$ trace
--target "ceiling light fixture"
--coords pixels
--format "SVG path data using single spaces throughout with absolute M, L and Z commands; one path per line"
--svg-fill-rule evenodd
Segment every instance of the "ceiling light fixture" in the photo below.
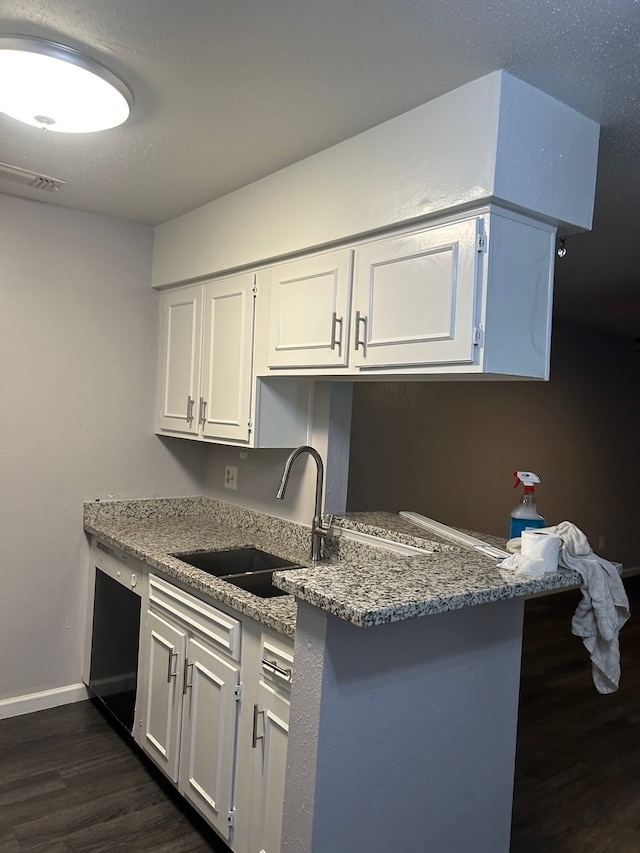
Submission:
M 0 37 L 0 111 L 22 122 L 41 129 L 66 133 L 86 133 L 104 130 L 120 125 L 128 118 L 133 102 L 132 92 L 121 78 L 101 64 L 72 48 L 44 39 L 13 35 Z

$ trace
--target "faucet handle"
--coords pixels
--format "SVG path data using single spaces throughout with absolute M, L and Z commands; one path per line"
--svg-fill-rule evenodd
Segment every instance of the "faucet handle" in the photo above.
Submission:
M 327 522 L 324 528 L 327 535 L 330 532 L 333 524 L 334 518 L 334 514 L 332 513 L 330 514 L 329 514 Z

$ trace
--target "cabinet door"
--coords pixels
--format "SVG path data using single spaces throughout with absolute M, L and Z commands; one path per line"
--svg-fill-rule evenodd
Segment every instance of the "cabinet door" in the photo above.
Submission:
M 236 737 L 238 706 L 237 688 L 240 682 L 238 666 L 228 662 L 195 639 L 189 638 L 185 682 L 187 689 L 184 708 L 180 768 L 180 790 L 227 840 L 232 832 Z
M 352 249 L 338 251 L 319 255 L 280 265 L 271 269 L 269 320 L 269 335 L 267 363 L 270 368 L 345 366 L 348 360 L 350 289 Z
M 149 611 L 147 615 L 148 669 L 148 679 L 142 719 L 143 726 L 142 747 L 175 783 L 178 779 L 178 769 L 182 712 L 183 667 L 186 647 L 186 634 Z
M 255 742 L 258 753 L 259 792 L 257 806 L 258 813 L 253 812 L 257 830 L 251 845 L 251 853 L 280 853 L 286 767 L 289 715 L 289 701 L 269 684 L 261 680 L 258 687 L 258 701 Z
M 200 378 L 202 311 L 202 287 L 194 286 L 161 294 L 160 362 L 159 375 L 159 429 L 179 433 L 196 435 L 198 431 L 197 400 Z
M 199 415 L 202 426 L 202 433 L 205 437 L 246 441 L 249 437 L 251 394 L 254 309 L 254 273 L 236 276 L 207 284 L 204 289 L 204 338 L 201 399 L 199 403 Z
M 476 357 L 475 332 L 479 249 L 478 230 L 481 219 L 474 218 L 463 222 L 434 228 L 419 233 L 380 240 L 359 247 L 355 254 L 352 364 L 360 368 L 439 363 L 472 363 Z

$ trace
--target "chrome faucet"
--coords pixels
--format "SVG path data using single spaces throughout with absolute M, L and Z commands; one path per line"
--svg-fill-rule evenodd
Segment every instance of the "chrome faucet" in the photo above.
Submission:
M 330 524 L 326 528 L 322 522 L 322 500 L 324 468 L 321 456 L 315 448 L 308 446 L 300 446 L 292 452 L 286 462 L 281 481 L 276 497 L 279 501 L 284 498 L 292 466 L 296 458 L 303 453 L 308 453 L 315 460 L 317 468 L 314 515 L 312 525 L 311 557 L 313 564 L 321 560 L 322 540 L 326 538 L 329 532 Z

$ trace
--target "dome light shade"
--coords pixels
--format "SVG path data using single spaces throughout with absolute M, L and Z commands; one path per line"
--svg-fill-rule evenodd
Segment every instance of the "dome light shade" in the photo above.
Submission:
M 112 71 L 76 50 L 48 40 L 21 36 L 0 36 L 0 112 L 34 127 L 65 133 L 86 133 L 104 130 L 120 125 L 128 118 L 133 101 L 133 95 L 124 81 Z

